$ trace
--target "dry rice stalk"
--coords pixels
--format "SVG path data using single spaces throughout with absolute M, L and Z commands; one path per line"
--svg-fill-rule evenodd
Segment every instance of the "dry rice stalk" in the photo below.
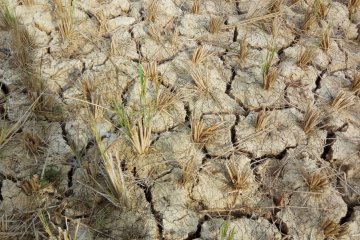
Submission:
M 327 4 L 325 3 L 321 0 L 317 0 L 313 3 L 316 4 L 316 7 L 315 7 L 317 11 L 318 16 L 322 19 L 325 20 L 329 12 L 330 8 L 330 4 Z
M 148 32 L 151 38 L 157 43 L 161 43 L 161 36 L 159 32 L 159 31 L 156 30 L 156 26 L 155 28 L 154 25 L 151 25 L 149 28 Z
M 301 30 L 306 31 L 307 31 L 313 26 L 317 19 L 317 17 L 316 12 L 315 12 L 312 10 L 310 11 L 306 14 L 303 22 L 301 26 Z
M 151 80 L 157 82 L 158 80 L 157 63 L 156 61 L 150 61 L 152 62 L 144 63 L 142 66 L 143 72 L 144 70 L 144 75 L 147 80 Z
M 264 80 L 264 81 L 263 85 L 265 90 L 267 90 L 271 89 L 274 85 L 278 76 L 278 69 L 276 67 L 272 67 L 274 68 L 271 68 L 269 72 L 265 75 Z
M 62 0 L 54 0 L 55 8 L 55 13 L 58 20 L 58 25 L 61 36 L 63 40 L 71 39 L 74 35 L 74 31 L 75 31 L 74 27 L 73 14 L 73 10 L 71 5 L 71 1 L 67 0 L 65 0 L 65 4 L 62 3 Z
M 193 53 L 192 58 L 192 63 L 197 64 L 198 64 L 204 61 L 210 54 L 209 55 L 207 48 L 206 50 L 204 46 L 199 46 L 201 47 L 196 48 Z
M 240 46 L 239 57 L 240 63 L 245 63 L 249 54 L 249 45 L 247 39 L 246 41 L 246 37 L 244 37 L 240 42 Z
M 196 86 L 197 90 L 198 90 L 203 93 L 208 94 L 210 91 L 207 80 L 207 74 L 206 72 L 205 77 L 202 72 L 197 68 L 192 67 L 191 69 L 190 67 L 190 74 Z
M 42 145 L 43 141 L 42 140 L 35 132 L 24 132 L 23 137 L 24 146 L 30 153 L 35 154 L 39 153 L 41 150 Z
M 349 0 L 348 2 L 348 6 L 350 18 L 351 20 L 354 14 L 355 14 L 356 10 L 360 8 L 360 0 Z
M 355 96 L 349 93 L 347 93 L 344 91 L 340 91 L 333 100 L 331 104 L 331 106 L 334 110 L 339 111 L 344 110 L 354 105 L 355 103 Z
M 209 28 L 208 29 L 211 34 L 214 34 L 219 32 L 220 31 L 223 24 L 223 19 L 221 17 L 213 16 L 212 16 L 210 20 Z
M 330 34 L 331 36 L 330 28 L 328 27 L 323 31 L 321 41 L 321 46 L 326 52 L 329 49 L 330 45 Z
M 360 74 L 355 71 L 354 70 L 354 74 L 352 82 L 352 87 L 351 85 L 352 90 L 355 94 L 359 94 L 360 92 Z
M 328 178 L 325 174 L 319 173 L 311 173 L 313 174 L 308 174 L 304 177 L 306 182 L 308 186 L 309 192 L 323 192 L 328 186 L 329 185 Z
M 236 162 L 232 161 L 228 161 L 230 162 L 225 163 L 226 169 L 232 188 L 236 189 L 237 190 L 243 190 L 249 187 L 249 179 L 251 172 L 248 170 L 241 170 Z
M 37 192 L 41 189 L 41 184 L 40 184 L 38 175 L 34 175 L 30 180 L 26 180 L 22 181 L 21 185 L 19 186 L 22 188 L 26 195 L 30 195 Z
M 321 116 L 322 116 L 321 112 L 314 107 L 313 103 L 309 103 L 304 117 L 304 124 L 303 128 L 305 133 L 307 134 L 313 131 L 316 127 L 321 121 Z
M 99 28 L 98 32 L 101 34 L 103 34 L 109 32 L 107 21 L 106 17 L 103 10 L 99 10 L 101 11 L 96 12 L 95 16 L 99 24 Z
M 143 117 L 137 121 L 136 125 L 131 128 L 131 141 L 136 151 L 140 154 L 144 154 L 148 152 L 151 142 L 151 134 L 152 130 L 150 122 L 149 124 Z
M 211 141 L 220 127 L 224 122 L 215 123 L 208 127 L 207 128 L 202 120 L 192 118 L 191 121 L 191 134 L 193 142 L 203 144 L 205 144 Z
M 313 49 L 309 47 L 305 47 L 300 53 L 298 58 L 298 62 L 297 62 L 300 68 L 304 68 L 303 69 L 307 67 L 311 61 L 313 57 Z
M 194 156 L 189 159 L 189 160 L 184 163 L 181 164 L 182 172 L 182 176 L 180 180 L 180 183 L 183 185 L 190 182 L 193 179 L 194 175 L 195 164 L 194 161 Z
M 199 14 L 200 12 L 200 10 L 201 0 L 193 0 L 192 9 L 192 13 L 195 14 Z
M 165 88 L 158 91 L 156 98 L 156 107 L 158 112 L 166 111 L 176 104 L 178 102 L 180 102 L 186 99 L 187 97 L 182 89 Z
M 270 117 L 268 113 L 263 109 L 258 113 L 256 118 L 255 125 L 256 132 L 258 132 L 264 130 L 267 126 L 270 120 Z
M 348 233 L 348 226 L 346 225 L 341 225 L 334 221 L 329 219 L 327 219 L 322 225 L 325 237 L 327 238 L 325 239 L 340 239 Z
M 148 5 L 146 20 L 149 21 L 154 22 L 155 20 L 155 18 L 157 14 L 158 5 L 158 1 L 156 0 L 152 0 L 149 6 Z

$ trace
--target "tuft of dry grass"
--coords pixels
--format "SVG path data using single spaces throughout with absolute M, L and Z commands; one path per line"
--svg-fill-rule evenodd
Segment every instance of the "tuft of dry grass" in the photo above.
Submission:
M 180 180 L 180 182 L 183 186 L 184 185 L 188 183 L 191 182 L 191 181 L 194 177 L 194 171 L 195 167 L 194 156 L 192 156 L 189 160 L 184 163 L 181 163 L 182 172 L 182 176 Z
M 155 20 L 156 14 L 157 16 L 158 4 L 158 0 L 152 0 L 147 9 L 147 13 L 146 18 L 147 21 L 154 22 Z
M 258 132 L 264 130 L 268 125 L 270 121 L 270 117 L 268 113 L 264 109 L 259 112 L 258 113 L 255 122 L 255 126 L 256 132 Z
M 155 82 L 159 81 L 158 80 L 157 63 L 156 61 L 152 61 L 150 62 L 149 62 L 142 64 L 142 68 L 144 73 L 144 75 L 147 80 L 151 80 Z
M 301 50 L 300 54 L 299 55 L 297 63 L 299 67 L 304 69 L 305 68 L 309 65 L 313 57 L 313 53 L 314 49 L 310 47 L 305 47 L 305 49 Z
M 321 121 L 322 114 L 321 113 L 321 112 L 314 107 L 313 103 L 309 103 L 306 110 L 304 118 L 304 124 L 303 129 L 306 134 L 312 132 Z
M 207 49 L 203 46 L 200 46 L 194 50 L 192 57 L 192 63 L 196 64 L 200 64 L 202 62 L 210 55 Z
M 193 142 L 201 144 L 205 144 L 211 141 L 214 137 L 216 133 L 223 124 L 225 122 L 221 122 L 213 124 L 208 127 L 206 127 L 203 121 L 198 119 L 193 118 L 190 120 L 191 126 L 191 134 Z
M 312 173 L 310 174 L 306 174 L 308 175 L 304 176 L 305 181 L 308 186 L 309 193 L 310 192 L 316 193 L 320 192 L 323 192 L 328 186 L 329 185 L 328 178 L 329 177 L 324 174 L 320 173 Z
M 354 93 L 356 94 L 360 94 L 360 74 L 358 72 L 354 71 L 353 79 L 352 80 L 352 84 L 351 88 Z
M 341 111 L 346 109 L 354 105 L 355 103 L 356 97 L 353 95 L 344 91 L 340 91 L 333 100 L 331 104 L 331 107 L 336 111 Z
M 249 53 L 249 44 L 245 36 L 240 42 L 240 46 L 239 57 L 240 63 L 245 63 L 248 57 Z
M 348 233 L 348 229 L 349 230 L 347 225 L 341 225 L 334 221 L 329 219 L 327 219 L 322 225 L 322 226 L 326 239 L 341 239 Z
M 75 28 L 73 16 L 73 6 L 71 5 L 72 1 L 68 0 L 65 0 L 65 1 L 64 5 L 62 0 L 54 0 L 55 10 L 55 14 L 58 20 L 58 26 L 60 34 L 63 40 L 64 41 L 70 39 L 74 40 L 73 39 L 73 38 L 75 34 Z
M 325 29 L 322 34 L 321 41 L 320 46 L 321 44 L 322 50 L 323 48 L 325 52 L 326 51 L 330 48 L 330 38 L 331 32 L 329 27 L 325 28 Z
M 350 0 L 348 1 L 348 5 L 349 15 L 350 19 L 352 19 L 355 13 L 360 7 L 360 0 Z
M 310 30 L 312 26 L 316 23 L 317 19 L 317 15 L 315 11 L 311 10 L 312 11 L 307 12 L 305 16 L 302 24 L 300 28 L 302 31 L 306 31 Z
M 267 90 L 271 89 L 274 86 L 278 76 L 278 69 L 275 67 L 271 68 L 270 68 L 269 72 L 264 76 L 263 83 L 264 89 Z
M 199 14 L 200 12 L 200 10 L 201 0 L 193 0 L 192 9 L 192 13 L 195 14 Z
M 30 180 L 26 180 L 22 181 L 21 185 L 20 186 L 27 195 L 31 195 L 31 194 L 39 192 L 41 188 L 41 186 L 38 175 L 34 175 Z
M 325 20 L 329 12 L 330 8 L 330 4 L 325 3 L 321 0 L 317 0 L 313 3 L 315 4 L 315 8 L 317 11 L 318 16 L 322 19 Z
M 161 43 L 161 36 L 159 32 L 154 25 L 151 25 L 149 28 L 148 32 L 151 38 L 157 43 Z
M 210 20 L 208 31 L 212 34 L 216 34 L 216 33 L 220 32 L 221 28 L 223 24 L 223 18 L 216 16 L 212 16 Z
M 238 190 L 243 190 L 249 187 L 249 179 L 251 175 L 251 172 L 248 170 L 243 170 L 239 168 L 238 164 L 235 163 L 237 162 L 231 161 L 225 163 L 226 171 L 232 188 Z
M 210 90 L 209 86 L 207 80 L 208 77 L 206 72 L 205 76 L 199 69 L 195 67 L 191 67 L 190 70 L 190 74 L 196 86 L 197 90 L 205 94 L 207 94 L 211 91 Z
M 156 96 L 156 100 L 155 104 L 158 112 L 163 112 L 163 111 L 167 112 L 173 106 L 178 102 L 181 102 L 187 99 L 190 95 L 185 94 L 184 90 L 179 88 L 180 89 L 169 88 L 165 88 L 158 91 Z
M 25 147 L 30 153 L 35 154 L 41 152 L 41 147 L 42 149 L 43 142 L 39 135 L 34 132 L 24 132 L 22 138 L 23 136 L 23 142 Z

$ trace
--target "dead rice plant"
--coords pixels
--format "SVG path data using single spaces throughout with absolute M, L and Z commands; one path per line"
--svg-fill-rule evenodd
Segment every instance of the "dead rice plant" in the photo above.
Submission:
M 211 141 L 214 137 L 216 133 L 223 124 L 225 122 L 221 122 L 213 124 L 208 127 L 206 127 L 204 122 L 203 121 L 198 119 L 192 118 L 190 122 L 191 124 L 191 134 L 193 142 L 201 144 L 205 144 Z
M 329 27 L 328 27 L 323 31 L 321 39 L 321 43 L 320 43 L 323 50 L 326 51 L 330 48 L 330 38 L 331 32 Z
M 270 89 L 274 86 L 278 76 L 278 69 L 275 67 L 274 67 L 270 69 L 270 70 L 265 76 L 263 80 L 264 81 L 263 84 L 265 90 L 269 90 Z
M 360 94 L 360 73 L 359 73 L 355 71 L 354 72 L 352 82 L 351 90 L 352 88 L 352 90 L 356 95 Z
M 158 112 L 166 112 L 173 107 L 176 103 L 181 102 L 185 100 L 189 97 L 190 97 L 190 94 L 186 95 L 183 89 L 165 88 L 158 91 L 156 97 L 156 102 L 155 104 Z
M 220 17 L 216 16 L 212 16 L 210 20 L 209 27 L 208 29 L 211 34 L 215 34 L 219 32 L 220 31 L 223 24 L 223 19 Z
M 208 77 L 206 72 L 205 76 L 198 68 L 194 67 L 193 67 L 191 68 L 190 69 L 190 74 L 196 86 L 197 90 L 205 94 L 209 94 L 210 93 L 210 89 L 207 81 Z
M 330 8 L 330 4 L 327 4 L 325 3 L 321 0 L 317 0 L 313 3 L 316 5 L 315 8 L 319 17 L 324 20 L 325 20 L 329 12 Z
M 255 125 L 256 132 L 259 132 L 265 129 L 268 125 L 270 121 L 270 117 L 268 113 L 264 109 L 259 112 L 258 113 L 256 118 Z
M 63 41 L 74 38 L 75 28 L 73 14 L 73 6 L 71 5 L 72 1 L 68 0 L 65 0 L 65 1 L 64 5 L 62 0 L 54 0 L 55 10 L 55 14 L 58 20 L 58 27 L 60 32 L 61 38 L 62 36 Z
M 307 67 L 310 63 L 313 57 L 313 53 L 314 49 L 309 47 L 305 47 L 305 49 L 301 50 L 300 54 L 299 55 L 297 63 L 299 67 L 303 69 Z
M 98 32 L 101 34 L 108 33 L 109 31 L 107 21 L 108 21 L 105 15 L 103 10 L 99 10 L 101 11 L 96 12 L 95 16 L 99 24 L 99 28 Z
M 30 180 L 26 180 L 22 181 L 21 185 L 20 186 L 25 193 L 27 195 L 31 195 L 40 191 L 41 187 L 40 180 L 38 175 L 33 175 L 33 176 Z
M 322 224 L 323 232 L 324 230 L 324 235 L 326 239 L 342 239 L 348 232 L 348 225 L 341 225 L 334 221 L 329 219 L 328 219 Z
M 321 116 L 322 116 L 321 112 L 314 107 L 313 103 L 309 103 L 306 110 L 304 118 L 304 124 L 303 129 L 306 134 L 312 132 L 321 121 Z
M 34 132 L 24 132 L 23 135 L 23 141 L 25 149 L 26 149 L 32 154 L 37 154 L 42 151 L 43 142 L 39 135 Z
M 192 9 L 192 13 L 195 14 L 199 14 L 200 12 L 200 10 L 201 0 L 193 0 Z
M 240 42 L 240 46 L 239 57 L 240 63 L 245 63 L 248 57 L 249 53 L 249 44 L 245 36 Z
M 349 18 L 352 19 L 355 13 L 360 7 L 360 0 L 349 0 L 348 2 Z
M 157 43 L 161 43 L 161 36 L 159 32 L 159 31 L 156 30 L 156 26 L 155 28 L 152 24 L 149 28 L 148 32 L 151 38 Z
M 156 21 L 155 20 L 156 14 L 157 16 L 158 4 L 158 0 L 152 0 L 147 9 L 147 13 L 146 20 L 152 22 Z
M 250 184 L 249 182 L 251 175 L 251 174 L 250 170 L 242 170 L 235 161 L 230 161 L 225 163 L 226 170 L 230 183 L 231 187 L 236 190 L 243 190 L 248 188 Z
M 309 193 L 310 192 L 317 193 L 322 192 L 327 188 L 329 184 L 328 180 L 328 176 L 324 175 L 326 174 L 318 173 L 313 173 L 309 174 L 306 174 L 304 177 L 305 181 L 308 186 Z
M 203 46 L 200 46 L 194 50 L 192 57 L 192 63 L 195 64 L 200 64 L 202 62 L 210 55 L 207 49 Z
M 182 176 L 180 180 L 180 182 L 182 185 L 186 185 L 187 183 L 191 182 L 191 181 L 194 177 L 194 171 L 195 167 L 194 156 L 192 156 L 189 160 L 184 163 L 181 163 L 182 172 Z
M 142 67 L 144 74 L 145 78 L 148 80 L 150 80 L 156 82 L 158 81 L 157 63 L 156 61 L 152 61 L 143 64 Z
M 331 104 L 331 107 L 336 111 L 341 111 L 346 109 L 354 105 L 355 103 L 356 97 L 353 95 L 344 91 L 340 91 L 333 100 Z
M 300 28 L 301 28 L 302 31 L 306 31 L 310 30 L 312 26 L 316 23 L 317 19 L 317 15 L 316 12 L 315 12 L 311 10 L 312 11 L 310 11 L 306 14 L 302 24 Z
M 269 8 L 270 6 L 270 12 L 279 12 L 281 9 L 284 3 L 284 0 L 272 0 L 272 3 L 271 1 Z

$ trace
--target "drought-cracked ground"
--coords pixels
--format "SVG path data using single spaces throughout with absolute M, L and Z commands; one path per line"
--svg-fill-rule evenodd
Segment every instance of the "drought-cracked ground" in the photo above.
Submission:
M 162 239 L 166 240 L 197 239 L 360 239 L 360 1 L 352 0 L 53 0 L 0 1 L 0 239 Z

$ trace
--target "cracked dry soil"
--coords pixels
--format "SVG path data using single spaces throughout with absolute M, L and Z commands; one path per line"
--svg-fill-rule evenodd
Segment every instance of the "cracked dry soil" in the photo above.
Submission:
M 1 1 L 0 40 L 0 239 L 162 239 L 167 240 L 260 239 L 360 239 L 360 8 L 348 0 L 181 0 L 43 0 L 23 1 Z M 118 102 L 133 120 L 143 109 L 144 98 L 151 107 L 149 147 L 140 155 L 115 111 L 114 103 Z M 122 192 L 116 196 L 105 160 L 108 155 Z M 17 25 L 5 21 L 6 8 L 17 18 Z M 275 79 L 267 89 L 264 79 Z

